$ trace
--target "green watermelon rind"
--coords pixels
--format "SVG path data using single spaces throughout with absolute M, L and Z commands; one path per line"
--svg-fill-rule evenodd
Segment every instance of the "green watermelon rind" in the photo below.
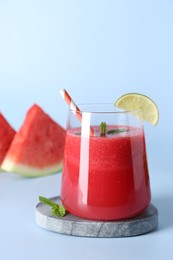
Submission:
M 14 163 L 12 160 L 6 159 L 5 159 L 2 164 L 1 166 L 1 170 L 4 171 L 18 174 L 19 175 L 27 177 L 38 177 L 50 175 L 54 173 L 57 173 L 62 171 L 63 163 L 63 161 L 59 162 L 58 164 L 50 166 L 43 168 L 39 168 L 33 167 L 26 165 L 18 163 Z

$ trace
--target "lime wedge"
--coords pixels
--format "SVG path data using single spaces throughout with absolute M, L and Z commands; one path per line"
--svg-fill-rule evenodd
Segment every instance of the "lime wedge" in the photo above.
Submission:
M 139 110 L 139 114 L 138 115 L 142 120 L 146 120 L 147 121 L 153 125 L 156 126 L 158 122 L 159 118 L 159 111 L 157 106 L 153 100 L 147 96 L 143 95 L 144 94 L 133 93 L 129 93 L 122 96 L 116 101 L 114 105 L 117 107 L 130 112 L 130 111 L 134 112 L 133 111 Z

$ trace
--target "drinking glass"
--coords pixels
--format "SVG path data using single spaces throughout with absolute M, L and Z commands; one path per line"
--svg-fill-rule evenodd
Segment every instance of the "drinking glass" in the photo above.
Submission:
M 70 213 L 82 218 L 96 220 L 119 220 L 133 217 L 139 214 L 149 205 L 151 197 L 150 190 L 150 183 L 148 169 L 144 129 L 142 122 L 138 117 L 139 111 L 125 111 L 117 110 L 113 104 L 89 104 L 85 105 L 79 105 L 80 108 L 81 120 L 78 120 L 73 110 L 69 108 L 66 131 L 66 137 L 61 188 L 61 199 L 64 206 Z

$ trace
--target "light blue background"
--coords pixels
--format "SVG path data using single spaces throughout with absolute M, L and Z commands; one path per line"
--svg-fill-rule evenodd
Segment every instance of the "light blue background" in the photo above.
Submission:
M 158 152 L 168 149 L 173 143 L 173 138 L 169 136 L 173 126 L 172 119 L 173 59 L 173 0 L 120 0 L 63 0 L 59 1 L 33 0 L 28 1 L 20 0 L 0 0 L 0 109 L 15 128 L 19 128 L 29 107 L 36 102 L 57 121 L 65 127 L 66 121 L 67 107 L 58 93 L 59 89 L 66 88 L 77 103 L 94 102 L 113 102 L 121 95 L 128 92 L 139 92 L 150 96 L 158 104 L 160 112 L 160 119 L 157 129 L 145 124 L 147 140 L 149 151 L 153 149 Z M 168 155 L 170 164 L 170 151 Z
M 172 109 L 173 103 L 173 0 L 66 0 L 0 0 L 0 110 L 17 130 L 21 125 L 27 110 L 33 103 L 37 103 L 58 122 L 65 127 L 66 123 L 67 107 L 58 92 L 62 88 L 66 88 L 77 103 L 94 102 L 113 102 L 121 95 L 128 92 L 138 92 L 150 96 L 158 104 L 160 112 L 160 121 L 156 128 L 145 123 L 150 171 L 154 197 L 156 190 L 161 190 L 161 195 L 167 188 L 165 182 L 167 177 L 172 173 L 173 168 L 172 151 L 173 139 L 172 135 L 173 123 Z M 165 209 L 162 202 L 161 207 L 162 214 Z M 161 179 L 157 178 L 160 172 Z

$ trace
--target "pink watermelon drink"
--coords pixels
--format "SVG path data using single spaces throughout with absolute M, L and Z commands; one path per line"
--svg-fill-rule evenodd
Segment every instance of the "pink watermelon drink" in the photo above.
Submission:
M 86 118 L 81 122 L 86 126 L 81 128 L 71 128 L 67 129 L 66 138 L 64 160 L 61 195 L 62 202 L 66 209 L 73 214 L 83 218 L 99 220 L 111 220 L 122 219 L 132 217 L 138 214 L 147 207 L 150 201 L 150 188 L 147 161 L 144 132 L 142 126 L 133 126 L 128 124 L 124 125 L 120 124 L 120 119 L 118 119 L 119 124 L 112 125 L 107 125 L 107 132 L 104 136 L 100 136 L 99 126 L 92 126 L 96 135 L 86 134 L 87 122 Z M 132 116 L 126 115 L 127 119 Z M 91 127 L 89 123 L 88 129 Z M 109 122 L 108 116 L 106 116 Z

